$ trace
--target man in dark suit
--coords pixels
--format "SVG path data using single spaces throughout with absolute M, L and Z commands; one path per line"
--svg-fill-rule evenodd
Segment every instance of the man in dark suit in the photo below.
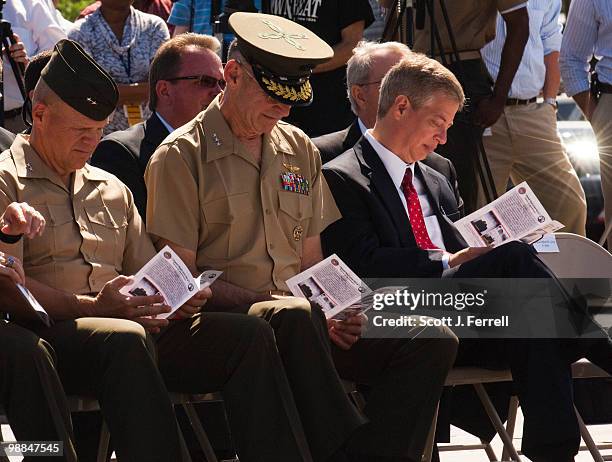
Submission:
M 348 98 L 353 112 L 357 117 L 351 125 L 343 130 L 331 133 L 314 138 L 313 142 L 320 151 L 322 163 L 326 163 L 351 148 L 359 141 L 366 130 L 374 127 L 378 105 L 380 86 L 382 79 L 392 66 L 411 53 L 410 49 L 404 44 L 399 42 L 386 42 L 382 43 L 366 42 L 360 42 L 353 50 L 353 54 L 347 64 L 346 78 Z M 431 153 L 423 162 L 430 167 L 446 176 L 452 184 L 457 184 L 456 172 L 452 164 L 445 158 L 435 153 Z
M 325 165 L 324 174 L 343 217 L 322 233 L 324 251 L 328 254 L 336 252 L 360 277 L 552 278 L 552 274 L 527 245 L 510 243 L 492 250 L 485 248 L 469 248 L 451 223 L 460 216 L 458 191 L 445 176 L 420 162 L 439 145 L 446 143 L 446 132 L 464 101 L 463 91 L 455 77 L 440 64 L 422 55 L 411 54 L 391 69 L 382 82 L 376 123 L 355 147 Z M 487 341 L 461 341 L 457 363 L 510 367 L 525 416 L 523 452 L 535 462 L 572 461 L 577 451 L 580 438 L 571 396 L 571 376 L 569 364 L 583 355 L 612 373 L 612 348 L 608 337 L 592 341 L 563 341 L 555 339 Z
M 153 113 L 149 119 L 126 130 L 112 133 L 101 140 L 92 157 L 91 164 L 114 174 L 129 187 L 133 194 L 136 205 L 141 216 L 145 219 L 147 194 L 144 179 L 145 168 L 154 151 L 170 132 L 192 120 L 200 111 L 204 110 L 224 86 L 221 61 L 216 53 L 221 46 L 215 37 L 197 34 L 182 34 L 168 41 L 159 48 L 151 64 L 149 80 L 150 84 L 150 96 L 149 105 Z

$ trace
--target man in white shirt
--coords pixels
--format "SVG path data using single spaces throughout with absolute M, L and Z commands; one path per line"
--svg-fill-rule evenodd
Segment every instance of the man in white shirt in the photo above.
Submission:
M 608 0 L 573 0 L 570 5 L 567 23 L 562 43 L 560 59 L 561 71 L 567 95 L 572 96 L 592 125 L 598 140 L 601 172 L 601 178 L 605 210 L 605 215 L 608 231 L 612 222 L 612 148 L 612 76 L 612 9 Z M 593 74 L 589 77 L 589 64 L 594 55 L 597 59 Z M 612 237 L 608 237 L 608 249 L 612 249 Z
M 569 160 L 557 131 L 556 114 L 556 98 L 560 85 L 559 54 L 562 37 L 558 19 L 561 8 L 561 0 L 530 0 L 527 6 L 530 24 L 530 37 L 526 45 L 521 62 L 512 82 L 501 116 L 491 127 L 491 133 L 482 137 L 497 192 L 501 195 L 505 191 L 509 178 L 515 184 L 527 181 L 552 218 L 565 224 L 565 231 L 585 236 L 586 210 L 585 195 L 576 173 Z M 499 73 L 503 48 L 506 38 L 506 28 L 502 17 L 498 14 L 496 38 L 480 51 L 491 76 L 496 79 Z M 478 207 L 484 206 L 487 202 L 481 189 L 478 199 Z M 544 99 L 543 103 L 535 102 L 540 93 Z
M 28 56 L 33 56 L 41 51 L 52 49 L 57 42 L 66 37 L 65 23 L 60 22 L 52 0 L 11 0 L 5 4 L 3 11 L 4 19 L 11 23 L 13 32 L 18 35 L 24 45 Z M 5 97 L 4 104 L 5 128 L 14 133 L 20 132 L 26 128 L 22 118 L 22 108 L 24 101 L 19 91 L 15 77 L 6 58 L 4 58 L 4 79 Z

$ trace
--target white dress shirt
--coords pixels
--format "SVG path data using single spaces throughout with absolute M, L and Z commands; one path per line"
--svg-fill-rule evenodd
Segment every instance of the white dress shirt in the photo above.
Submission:
M 544 57 L 553 52 L 560 50 L 562 40 L 561 27 L 558 20 L 561 9 L 561 0 L 530 0 L 527 6 L 529 18 L 529 37 L 518 69 L 513 80 L 509 93 L 509 98 L 530 99 L 539 95 L 543 87 L 546 74 L 546 68 L 544 62 Z M 500 69 L 502 51 L 506 38 L 506 26 L 502 16 L 498 13 L 495 39 L 482 48 L 481 53 L 488 70 L 494 80 L 496 80 Z
M 602 83 L 612 84 L 612 2 L 608 0 L 571 0 L 569 12 L 561 48 L 560 61 L 561 74 L 564 82 L 566 93 L 570 96 L 589 90 L 589 62 L 593 54 L 598 60 L 595 69 Z
M 31 57 L 44 50 L 52 49 L 59 40 L 66 38 L 65 23 L 60 23 L 52 0 L 10 0 L 5 4 L 3 13 L 4 19 L 10 22 L 14 33 L 18 35 L 24 44 L 27 54 Z M 7 59 L 4 57 L 5 94 L 4 110 L 8 111 L 23 106 L 23 100 Z
M 426 189 L 419 177 L 414 174 L 414 164 L 407 164 L 395 154 L 382 145 L 381 143 L 372 136 L 371 130 L 367 130 L 364 136 L 370 143 L 378 155 L 386 169 L 394 185 L 408 217 L 409 217 L 408 205 L 401 185 L 405 174 L 406 168 L 410 168 L 412 172 L 412 183 L 418 195 L 419 202 L 422 210 L 427 231 L 431 240 L 434 245 L 443 250 L 445 249 L 441 228 L 437 217 L 427 195 Z M 449 255 L 445 253 L 443 260 L 444 269 L 448 269 L 448 259 Z
M 172 133 L 175 129 L 157 112 L 155 112 L 155 114 L 164 126 L 168 131 L 170 133 Z

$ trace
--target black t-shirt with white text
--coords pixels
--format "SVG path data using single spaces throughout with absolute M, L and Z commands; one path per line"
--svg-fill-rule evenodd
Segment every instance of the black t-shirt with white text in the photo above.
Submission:
M 364 30 L 375 20 L 368 0 L 270 0 L 270 10 L 264 12 L 287 18 L 302 25 L 316 34 L 332 47 L 342 40 L 341 32 L 343 28 L 360 21 L 364 21 Z M 291 113 L 286 120 L 302 129 L 311 137 L 344 129 L 351 123 L 354 117 L 350 110 L 346 92 L 346 67 L 344 66 L 332 71 L 313 75 L 311 79 L 314 95 L 313 103 L 309 107 L 297 108 L 292 108 Z

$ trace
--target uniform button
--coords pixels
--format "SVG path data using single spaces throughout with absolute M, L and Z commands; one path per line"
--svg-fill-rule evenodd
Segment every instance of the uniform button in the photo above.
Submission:
M 265 209 L 265 213 L 268 215 L 271 214 L 271 210 L 269 209 Z
M 229 214 L 228 218 L 231 220 L 235 219 L 234 218 L 234 215 L 233 214 Z
M 269 249 L 274 249 L 274 244 L 269 244 Z
M 80 230 L 82 231 L 86 231 L 86 227 L 84 225 L 80 225 Z

